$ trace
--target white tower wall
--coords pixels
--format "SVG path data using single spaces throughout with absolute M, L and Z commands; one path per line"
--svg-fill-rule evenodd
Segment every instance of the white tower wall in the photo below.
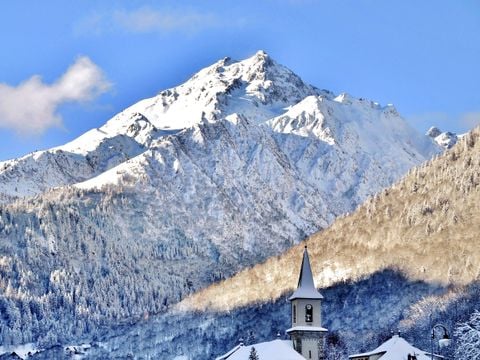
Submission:
M 292 327 L 286 331 L 290 336 L 293 342 L 294 349 L 306 359 L 311 360 L 321 360 L 325 359 L 324 349 L 325 335 L 328 331 L 322 327 L 321 302 L 323 298 L 314 285 L 313 276 L 308 255 L 307 248 L 305 248 L 301 268 L 297 289 L 290 297 L 291 305 L 291 315 Z

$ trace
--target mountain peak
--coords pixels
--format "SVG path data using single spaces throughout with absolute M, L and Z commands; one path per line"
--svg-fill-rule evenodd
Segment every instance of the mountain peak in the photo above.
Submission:
M 450 132 L 443 132 L 437 127 L 433 126 L 426 132 L 426 136 L 430 137 L 435 143 L 442 147 L 446 149 L 449 149 L 455 145 L 459 139 L 459 137 L 461 137 L 454 133 Z
M 281 65 L 274 60 L 263 50 L 259 50 L 251 57 L 239 62 L 242 63 L 245 68 L 247 74 L 247 78 L 250 81 L 258 79 L 265 80 L 276 81 L 276 76 L 287 73 L 292 74 L 296 76 L 292 71 L 282 65 Z
M 339 134 L 347 134 L 344 140 L 353 146 L 353 141 L 347 136 L 350 132 L 340 131 L 339 124 L 347 123 L 349 119 L 361 119 L 348 126 L 355 126 L 362 120 L 369 133 L 377 136 L 372 119 L 378 119 L 380 124 L 387 123 L 374 103 L 355 98 L 347 94 L 335 95 L 325 90 L 320 90 L 306 83 L 291 70 L 275 61 L 262 49 L 248 58 L 239 61 L 226 57 L 199 71 L 183 84 L 164 90 L 154 97 L 142 100 L 116 115 L 100 128 L 91 130 L 71 142 L 52 150 L 52 154 L 57 150 L 72 153 L 71 157 L 83 164 L 86 169 L 81 177 L 75 175 L 80 165 L 75 163 L 71 176 L 65 177 L 65 169 L 59 167 L 56 155 L 51 156 L 57 160 L 48 160 L 59 174 L 45 169 L 53 178 L 36 186 L 30 186 L 30 176 L 25 176 L 24 185 L 18 187 L 18 181 L 9 175 L 5 175 L 4 186 L 0 186 L 0 193 L 13 187 L 29 189 L 27 194 L 39 193 L 50 187 L 75 183 L 97 175 L 149 148 L 164 136 L 176 134 L 185 129 L 191 128 L 200 123 L 222 121 L 235 114 L 253 124 L 264 124 L 271 127 L 275 132 L 310 138 L 331 145 L 343 142 Z M 112 156 L 113 149 L 120 150 L 122 156 Z M 21 161 L 18 166 L 28 172 Z M 389 115 L 390 108 L 386 107 L 383 111 Z M 92 168 L 92 163 L 103 165 Z M 92 162 L 92 158 L 104 160 Z M 106 156 L 114 160 L 109 162 Z
M 438 127 L 432 126 L 432 128 L 431 126 L 427 132 L 426 131 L 426 136 L 433 138 L 434 138 L 440 135 L 442 132 Z
M 274 65 L 278 65 L 265 51 L 261 50 L 260 50 L 256 52 L 254 56 L 249 59 L 252 59 L 255 63 L 259 64 L 264 65 L 262 66 L 266 67 Z
M 261 58 L 261 57 L 265 58 L 269 56 L 268 55 L 264 50 L 258 50 L 255 55 L 255 57 Z

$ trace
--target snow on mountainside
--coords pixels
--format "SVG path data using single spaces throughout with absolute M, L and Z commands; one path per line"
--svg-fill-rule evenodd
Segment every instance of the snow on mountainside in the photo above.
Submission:
M 426 132 L 426 136 L 430 137 L 435 143 L 442 147 L 446 149 L 449 149 L 454 146 L 463 135 L 458 135 L 454 133 L 450 132 L 443 132 L 439 129 L 436 127 L 432 127 Z
M 384 184 L 380 187 L 386 187 L 410 168 L 432 155 L 435 151 L 425 138 L 419 135 L 403 121 L 393 106 L 382 107 L 370 101 L 352 98 L 346 93 L 335 98 L 310 96 L 291 108 L 284 114 L 267 122 L 267 125 L 280 134 L 276 139 L 291 161 L 300 171 L 303 179 L 320 190 L 324 197 L 335 196 L 352 199 L 359 205 L 371 192 L 372 181 Z
M 237 63 L 226 58 L 199 72 L 184 84 L 136 104 L 117 115 L 100 128 L 92 130 L 66 145 L 0 164 L 1 191 L 7 196 L 39 195 L 0 206 L 0 269 L 11 282 L 0 282 L 2 307 L 15 309 L 26 306 L 25 315 L 36 319 L 22 338 L 26 343 L 41 335 L 44 342 L 85 333 L 100 323 L 115 323 L 122 319 L 163 311 L 190 293 L 286 249 L 312 233 L 330 224 L 337 216 L 353 210 L 369 196 L 390 185 L 413 166 L 421 163 L 440 151 L 428 138 L 414 132 L 391 106 L 382 107 L 377 104 L 343 94 L 338 97 L 305 84 L 300 78 L 262 52 Z M 16 321 L 0 321 L 0 333 L 7 344 L 18 337 Z M 30 324 L 30 320 L 19 317 L 18 322 Z
M 354 213 L 339 218 L 327 229 L 311 236 L 307 241 L 317 287 L 327 287 L 337 282 L 352 281 L 385 269 L 392 268 L 402 272 L 412 281 L 427 281 L 433 284 L 464 285 L 480 280 L 480 254 L 478 243 L 480 200 L 480 128 L 476 128 L 462 138 L 458 144 L 442 155 L 411 171 L 399 182 L 363 203 Z M 221 283 L 215 284 L 183 301 L 180 307 L 191 310 L 210 310 L 215 309 L 223 311 L 256 303 L 275 300 L 291 292 L 296 283 L 296 274 L 284 271 L 293 267 L 302 251 L 302 244 L 298 244 L 280 256 L 272 258 Z M 238 297 L 234 289 L 243 289 L 243 296 Z
M 298 76 L 283 66 L 274 62 L 264 51 L 260 51 L 252 57 L 244 61 L 236 62 L 226 58 L 200 71 L 185 83 L 177 87 L 163 91 L 155 97 L 143 100 L 116 115 L 100 128 L 91 130 L 69 143 L 50 150 L 35 152 L 19 159 L 0 162 L 0 202 L 4 202 L 13 198 L 38 194 L 50 188 L 80 182 L 95 176 L 113 167 L 146 150 L 153 140 L 192 126 L 202 121 L 213 121 L 234 113 L 247 116 L 253 121 L 261 122 L 283 112 L 285 108 L 296 103 L 308 95 L 328 94 L 304 83 Z
M 19 197 L 35 195 L 53 187 L 79 182 L 97 175 L 113 166 L 123 162 L 131 157 L 142 153 L 146 149 L 127 135 L 118 135 L 111 138 L 102 138 L 91 152 L 86 150 L 84 154 L 66 151 L 60 148 L 44 151 L 38 151 L 17 159 L 0 162 L 0 202 L 7 202 Z
M 197 201 L 213 181 L 217 193 L 227 190 L 230 200 L 244 214 L 252 211 L 258 213 L 263 198 L 269 206 L 264 216 L 266 222 L 270 213 L 281 213 L 294 228 L 300 228 L 299 234 L 308 234 L 313 230 L 327 226 L 336 216 L 351 210 L 371 193 L 373 188 L 379 189 L 387 186 L 413 166 L 426 159 L 425 155 L 434 151 L 428 141 L 408 127 L 391 105 L 383 108 L 370 102 L 352 99 L 347 101 L 345 95 L 332 99 L 322 95 L 308 97 L 292 107 L 284 114 L 258 126 L 242 116 L 236 115 L 227 116 L 220 124 L 202 122 L 172 137 L 162 138 L 153 143 L 150 150 L 127 162 L 77 186 L 83 189 L 93 189 L 112 184 L 120 186 L 136 183 L 141 179 L 150 186 L 157 188 L 168 182 L 175 182 L 183 194 L 180 200 L 187 204 L 186 193 Z M 191 178 L 192 169 L 202 169 L 192 186 Z M 207 174 L 206 184 L 202 183 L 202 174 Z M 273 196 L 270 189 L 278 193 L 281 197 Z M 294 234 L 288 234 L 294 238 L 299 238 Z M 352 108 L 353 100 L 357 106 Z
M 66 149 L 84 149 L 89 146 L 93 146 L 101 139 L 121 134 L 131 136 L 130 131 L 132 124 L 132 114 L 140 114 L 155 129 L 160 130 L 160 135 L 171 134 L 192 126 L 206 120 L 213 121 L 235 113 L 246 116 L 256 121 L 263 121 L 283 112 L 284 108 L 296 103 L 308 95 L 325 93 L 303 83 L 301 79 L 288 69 L 277 63 L 261 50 L 254 57 L 238 62 L 226 58 L 200 71 L 182 85 L 160 92 L 157 96 L 140 101 L 114 117 L 98 130 L 93 130 L 61 148 Z M 143 146 L 149 143 L 136 138 Z

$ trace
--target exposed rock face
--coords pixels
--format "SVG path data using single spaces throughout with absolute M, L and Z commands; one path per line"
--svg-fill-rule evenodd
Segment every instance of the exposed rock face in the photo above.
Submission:
M 436 127 L 432 127 L 427 131 L 426 135 L 433 139 L 434 142 L 440 146 L 446 149 L 449 149 L 455 145 L 461 136 L 451 132 L 443 132 L 439 129 Z

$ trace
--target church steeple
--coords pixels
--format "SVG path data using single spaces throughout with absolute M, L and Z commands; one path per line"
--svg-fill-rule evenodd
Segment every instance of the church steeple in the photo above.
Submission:
M 294 349 L 307 359 L 311 359 L 320 360 L 324 359 L 324 336 L 328 330 L 321 326 L 322 321 L 321 314 L 321 302 L 323 297 L 316 288 L 314 282 L 308 254 L 307 248 L 305 245 L 297 288 L 289 298 L 291 302 L 292 320 L 292 327 L 286 331 L 290 336 L 293 342 Z
M 291 301 L 298 298 L 307 299 L 323 299 L 323 296 L 319 293 L 314 284 L 313 276 L 308 255 L 307 246 L 305 246 L 302 262 L 300 274 L 296 291 L 289 297 L 290 302 Z

